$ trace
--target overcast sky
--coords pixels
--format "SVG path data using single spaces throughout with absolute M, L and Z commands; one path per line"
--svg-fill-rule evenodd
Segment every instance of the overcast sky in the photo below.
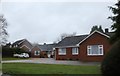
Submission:
M 114 5 L 116 1 L 114 0 L 99 0 L 102 2 L 98 2 L 94 0 L 90 0 L 91 1 L 87 2 L 88 0 L 84 1 L 80 0 L 81 1 L 75 0 L 55 0 L 51 0 L 51 2 L 48 0 L 43 1 L 41 0 L 27 0 L 21 1 L 23 0 L 12 0 L 10 3 L 10 0 L 5 0 L 3 1 L 2 2 L 2 13 L 7 20 L 8 24 L 8 26 L 7 30 L 9 34 L 9 36 L 8 40 L 11 42 L 13 42 L 17 40 L 25 38 L 29 40 L 30 42 L 35 43 L 33 42 L 40 43 L 50 43 L 54 41 L 58 38 L 60 34 L 65 33 L 70 33 L 68 34 L 75 32 L 77 33 L 77 35 L 85 34 L 89 33 L 92 26 L 97 25 L 102 25 L 103 29 L 106 28 L 110 28 L 111 22 L 111 20 L 106 19 L 113 14 L 111 12 L 108 7 L 108 6 L 112 6 Z

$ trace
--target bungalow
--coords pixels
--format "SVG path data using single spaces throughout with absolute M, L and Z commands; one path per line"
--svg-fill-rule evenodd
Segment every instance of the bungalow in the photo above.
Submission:
M 104 57 L 109 50 L 111 46 L 109 43 L 108 39 L 109 39 L 111 34 L 107 29 L 105 33 L 101 33 L 101 32 L 95 30 L 95 31 L 90 34 L 86 35 L 82 35 L 78 36 L 67 37 L 65 38 L 56 45 L 55 50 L 55 59 L 58 60 L 73 60 L 88 61 L 102 61 Z
M 55 44 L 48 44 L 44 43 L 43 45 L 38 45 L 38 44 L 34 46 L 31 50 L 31 56 L 37 58 L 49 58 L 53 56 L 53 46 L 54 48 Z
M 31 49 L 31 57 L 36 58 L 40 58 L 41 56 L 40 52 L 41 54 L 41 50 L 39 46 L 40 45 L 36 45 L 32 47 L 34 48 Z
M 26 39 L 20 39 L 22 40 L 15 41 L 12 45 L 12 47 L 17 47 L 21 48 L 26 51 L 29 52 L 30 52 L 32 47 L 33 47 L 31 43 Z

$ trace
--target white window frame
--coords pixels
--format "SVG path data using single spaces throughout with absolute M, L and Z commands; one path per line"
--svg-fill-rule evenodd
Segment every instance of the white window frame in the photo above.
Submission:
M 40 54 L 40 52 L 41 51 L 38 50 L 34 51 L 34 55 L 37 56 L 41 55 Z M 38 54 L 35 53 L 38 52 Z
M 18 45 L 15 45 L 15 47 L 18 47 Z
M 67 48 L 59 48 L 58 51 L 58 55 L 66 55 L 66 49 Z M 60 51 L 65 51 L 64 53 Z
M 72 55 L 78 55 L 79 53 L 78 48 L 77 47 L 73 47 L 72 50 Z
M 99 52 L 100 54 L 98 55 L 103 55 L 103 50 L 104 52 L 103 45 L 98 45 Z M 101 50 L 101 54 L 100 52 Z
M 98 45 L 98 54 L 93 54 L 89 52 L 93 52 L 91 51 L 92 47 L 91 49 L 92 45 L 88 45 L 87 48 L 87 55 L 92 56 L 97 55 L 95 56 L 104 55 L 103 53 L 104 49 L 103 51 L 103 45 Z M 101 54 L 100 52 L 101 50 Z

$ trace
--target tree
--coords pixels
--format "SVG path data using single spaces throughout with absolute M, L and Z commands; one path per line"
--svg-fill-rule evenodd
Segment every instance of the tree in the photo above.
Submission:
M 92 27 L 90 33 L 91 33 L 96 30 L 102 32 L 103 32 L 102 26 L 100 25 L 98 26 L 96 25 Z
M 3 46 L 2 49 L 2 57 L 13 57 L 13 54 L 15 54 L 28 53 L 30 56 L 31 54 L 31 52 L 28 52 L 22 49 L 17 47 L 13 48 L 8 48 L 10 47 Z
M 110 42 L 113 43 L 114 43 L 120 39 L 120 1 L 114 5 L 116 6 L 114 7 L 110 7 L 110 11 L 111 9 L 114 15 L 108 18 L 110 19 L 114 22 L 113 23 L 111 27 L 113 31 L 115 34 L 110 38 Z
M 110 7 L 110 8 L 112 11 L 114 15 L 115 16 L 109 17 L 113 22 L 112 26 L 111 27 L 113 31 L 114 29 L 114 34 L 110 39 L 111 43 L 113 44 L 112 47 L 107 54 L 104 59 L 101 65 L 101 71 L 103 75 L 103 76 L 107 76 L 120 75 L 120 1 L 114 5 L 117 7 Z
M 100 24 L 98 31 L 103 32 L 104 32 L 101 25 Z
M 0 46 L 3 45 L 5 45 L 7 41 L 8 34 L 6 30 L 7 26 L 7 24 L 6 19 L 2 16 L 4 15 L 0 15 Z
M 105 57 L 101 65 L 101 69 L 103 76 L 109 76 L 118 75 L 119 76 L 120 74 L 120 40 L 116 42 L 115 43 L 109 51 Z

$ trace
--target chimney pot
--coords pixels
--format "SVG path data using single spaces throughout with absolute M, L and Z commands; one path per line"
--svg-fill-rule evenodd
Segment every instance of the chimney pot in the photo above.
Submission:
M 46 43 L 43 44 L 46 45 Z
M 108 33 L 109 31 L 109 29 L 107 27 L 105 30 L 105 33 Z

